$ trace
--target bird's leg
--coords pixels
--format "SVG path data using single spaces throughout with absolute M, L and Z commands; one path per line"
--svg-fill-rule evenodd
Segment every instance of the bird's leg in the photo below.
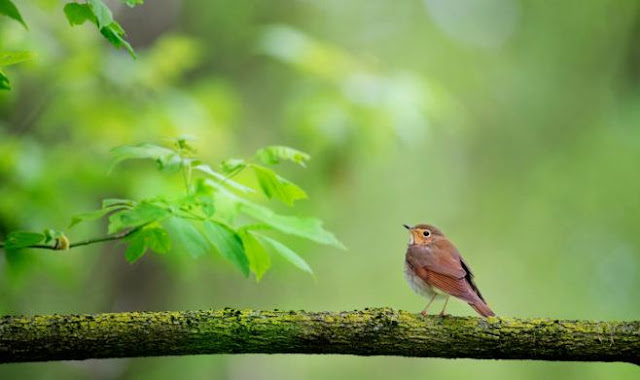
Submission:
M 449 314 L 445 314 L 445 310 L 448 302 L 449 296 L 446 296 L 444 305 L 442 311 L 440 312 L 440 316 L 442 316 L 442 317 L 447 315 Z
M 434 293 L 430 300 L 422 311 L 421 313 L 423 316 L 427 316 L 427 311 L 429 307 L 432 303 L 436 297 L 437 295 L 438 294 L 434 292 Z

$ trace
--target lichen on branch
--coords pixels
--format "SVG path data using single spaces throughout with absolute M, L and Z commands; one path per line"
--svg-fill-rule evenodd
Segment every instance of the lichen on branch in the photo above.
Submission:
M 175 355 L 252 353 L 285 354 L 289 353 L 318 354 L 383 355 L 414 357 L 557 360 L 562 361 L 595 361 L 640 363 L 640 321 L 624 322 L 604 322 L 537 319 L 454 317 L 426 316 L 385 308 L 366 309 L 347 312 L 325 312 L 237 310 L 228 308 L 221 310 L 175 312 L 141 312 L 86 315 L 6 316 L 0 318 L 0 363 L 19 362 Z

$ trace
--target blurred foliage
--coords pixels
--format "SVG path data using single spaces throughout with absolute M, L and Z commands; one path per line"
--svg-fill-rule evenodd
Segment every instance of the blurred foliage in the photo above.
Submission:
M 119 245 L 74 249 L 67 252 L 28 252 L 0 257 L 0 313 L 92 312 L 223 307 L 343 309 L 382 305 L 419 311 L 424 301 L 410 291 L 401 274 L 407 234 L 401 223 L 433 222 L 454 241 L 475 272 L 479 287 L 497 314 L 530 317 L 606 319 L 637 319 L 640 311 L 635 291 L 640 285 L 640 238 L 637 232 L 640 185 L 636 168 L 640 158 L 640 50 L 636 41 L 640 30 L 640 11 L 636 2 L 544 2 L 514 0 L 371 2 L 247 1 L 241 2 L 156 0 L 131 9 L 117 1 L 106 1 L 137 54 L 137 61 L 108 45 L 90 22 L 71 28 L 64 19 L 64 3 L 56 0 L 14 1 L 30 29 L 4 16 L 0 21 L 0 52 L 33 51 L 38 56 L 2 70 L 11 78 L 12 90 L 0 93 L 0 236 L 15 230 L 65 229 L 66 216 L 92 209 L 104 198 L 146 199 L 182 191 L 180 177 L 168 179 L 134 162 L 105 176 L 109 148 L 184 135 L 199 136 L 194 144 L 203 163 L 251 155 L 258 148 L 276 143 L 297 147 L 314 157 L 307 170 L 281 173 L 308 191 L 311 200 L 296 203 L 296 213 L 319 215 L 350 249 L 346 254 L 320 249 L 300 239 L 285 242 L 315 270 L 315 283 L 275 257 L 259 285 L 242 279 L 214 254 L 194 259 L 175 254 L 147 255 L 129 266 Z M 469 377 L 568 378 L 636 378 L 638 370 L 628 365 L 602 364 L 458 361 L 308 356 L 158 358 L 1 367 L 0 377 L 148 378 L 199 377 L 325 378 L 329 376 L 375 378 Z M 74 228 L 69 240 L 98 235 L 108 226 L 90 222 Z M 473 314 L 466 304 L 450 302 L 453 314 Z M 255 173 L 244 169 L 237 181 L 255 181 Z M 268 204 L 280 215 L 288 206 L 274 202 Z M 229 160 L 230 169 L 242 163 Z
M 81 2 L 68 2 L 64 7 L 64 13 L 68 21 L 71 26 L 80 25 L 88 21 L 96 25 L 102 35 L 117 48 L 124 47 L 134 59 L 136 56 L 131 46 L 124 38 L 126 33 L 119 23 L 113 19 L 113 15 L 109 7 L 101 0 L 88 0 Z M 0 14 L 13 19 L 28 28 L 19 10 L 11 0 L 0 0 Z M 0 51 L 0 68 L 4 66 L 12 65 L 30 58 L 30 52 L 6 52 Z M 8 77 L 0 69 L 0 90 L 10 90 L 10 86 Z M 139 4 L 143 4 L 144 0 L 121 0 L 129 6 L 133 7 Z

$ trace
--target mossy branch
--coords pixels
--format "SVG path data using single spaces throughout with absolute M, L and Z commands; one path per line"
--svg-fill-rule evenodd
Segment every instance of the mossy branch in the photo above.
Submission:
M 268 311 L 227 309 L 221 310 L 176 312 L 141 312 L 86 315 L 6 316 L 0 318 L 0 363 L 175 355 L 253 353 L 292 353 L 315 354 L 383 355 L 424 357 L 494 359 L 522 359 L 568 361 L 592 361 L 640 363 L 640 322 L 602 322 L 538 319 L 451 317 L 432 316 L 425 318 L 420 315 L 386 308 L 346 312 Z

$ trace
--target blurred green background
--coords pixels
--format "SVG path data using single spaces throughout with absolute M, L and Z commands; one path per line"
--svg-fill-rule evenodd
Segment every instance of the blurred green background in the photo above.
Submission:
M 185 134 L 199 137 L 194 144 L 209 163 L 248 154 L 267 144 L 286 144 L 313 154 L 308 170 L 285 166 L 282 173 L 307 189 L 311 200 L 297 203 L 294 214 L 321 216 L 349 249 L 345 252 L 287 238 L 314 268 L 315 279 L 278 260 L 260 283 L 245 279 L 217 254 L 196 260 L 186 255 L 148 255 L 132 266 L 125 262 L 122 245 L 110 244 L 75 249 L 68 252 L 31 251 L 15 256 L 0 255 L 0 314 L 15 314 L 207 309 L 220 307 L 337 310 L 384 306 L 418 312 L 425 304 L 405 283 L 402 270 L 408 234 L 400 224 L 427 222 L 437 225 L 453 240 L 473 268 L 479 286 L 492 308 L 503 316 L 611 320 L 639 319 L 640 237 L 637 226 L 640 209 L 640 6 L 637 2 L 484 0 L 362 1 L 208 1 L 150 0 L 133 10 L 108 1 L 137 52 L 138 61 L 111 47 L 91 25 L 69 28 L 58 0 L 16 1 L 30 27 L 28 31 L 9 19 L 0 20 L 0 45 L 3 50 L 34 50 L 37 59 L 6 69 L 15 89 L 0 93 L 0 238 L 13 229 L 65 229 L 72 214 L 97 208 L 102 197 L 141 197 L 173 188 L 151 165 L 127 165 L 107 176 L 109 148 L 125 144 L 156 141 Z M 481 378 L 561 379 L 638 378 L 639 372 L 632 365 L 285 355 L 238 355 L 84 361 L 0 366 L 0 378 L 154 379 L 158 378 L 309 379 L 342 378 Z M 105 224 L 97 222 L 68 232 L 72 241 L 104 233 Z M 453 301 L 448 310 L 455 315 L 475 314 L 465 303 Z

